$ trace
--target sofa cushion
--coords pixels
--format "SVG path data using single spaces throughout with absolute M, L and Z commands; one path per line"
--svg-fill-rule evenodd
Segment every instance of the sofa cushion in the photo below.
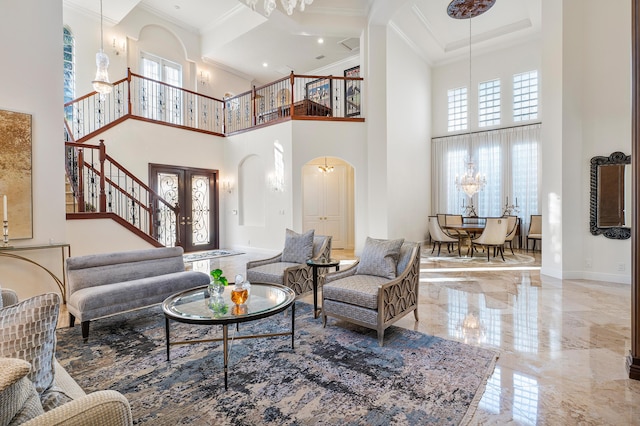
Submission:
M 287 262 L 303 264 L 313 256 L 314 230 L 310 230 L 303 234 L 299 234 L 292 230 L 288 229 L 286 231 L 285 244 L 282 255 L 282 262 Z
M 247 270 L 247 280 L 251 282 L 273 283 L 280 284 L 284 284 L 284 269 L 300 265 L 296 263 L 286 262 L 276 262 L 256 267 Z
M 0 425 L 6 425 L 19 424 L 38 416 L 44 412 L 37 392 L 32 382 L 27 377 L 32 366 L 27 361 L 16 358 L 0 358 Z
M 380 286 L 390 280 L 379 276 L 369 275 L 355 274 L 338 280 L 327 283 L 323 286 L 323 298 L 342 302 L 363 307 L 369 309 L 377 310 L 378 306 L 378 291 Z
M 60 296 L 55 293 L 47 293 L 24 300 L 13 305 L 0 309 L 0 356 L 5 357 L 23 359 L 31 364 L 31 370 L 28 376 L 35 386 L 37 391 L 40 395 L 53 384 L 54 376 L 54 355 L 56 339 L 55 330 L 59 314 Z
M 90 287 L 97 287 L 102 285 L 134 280 L 177 272 L 186 271 L 183 259 L 181 250 L 165 250 L 175 248 L 171 247 L 124 252 L 120 252 L 66 258 L 69 290 L 70 294 L 82 289 Z
M 387 240 L 381 239 L 375 239 L 367 237 L 359 262 L 357 266 L 356 274 L 369 275 L 373 275 L 391 279 L 396 278 L 396 269 L 400 252 L 404 239 Z

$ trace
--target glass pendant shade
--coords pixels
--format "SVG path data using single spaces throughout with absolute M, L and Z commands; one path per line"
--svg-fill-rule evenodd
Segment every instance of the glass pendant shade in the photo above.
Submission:
M 96 55 L 96 60 L 97 70 L 95 79 L 92 83 L 95 91 L 101 94 L 106 94 L 111 92 L 113 88 L 112 84 L 109 82 L 108 71 L 109 59 L 107 55 L 101 49 Z

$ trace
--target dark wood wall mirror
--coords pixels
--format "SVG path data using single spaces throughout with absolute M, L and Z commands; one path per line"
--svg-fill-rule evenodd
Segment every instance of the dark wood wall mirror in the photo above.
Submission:
M 594 235 L 603 235 L 608 238 L 615 239 L 628 239 L 631 235 L 631 157 L 621 152 L 615 152 L 608 156 L 596 156 L 591 159 L 590 206 L 590 232 Z

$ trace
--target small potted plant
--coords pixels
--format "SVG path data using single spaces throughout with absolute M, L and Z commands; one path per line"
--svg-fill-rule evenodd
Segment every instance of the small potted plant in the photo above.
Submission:
M 224 292 L 224 287 L 228 285 L 228 281 L 226 277 L 222 275 L 223 271 L 220 269 L 216 269 L 209 272 L 212 278 L 210 283 L 208 287 L 208 290 L 210 297 L 219 296 Z

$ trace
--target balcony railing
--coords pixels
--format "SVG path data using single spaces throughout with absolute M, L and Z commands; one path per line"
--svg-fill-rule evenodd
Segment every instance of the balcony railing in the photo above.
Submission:
M 70 131 L 75 141 L 80 142 L 128 118 L 157 122 L 168 125 L 222 136 L 256 127 L 292 119 L 363 121 L 360 98 L 363 78 L 323 76 L 308 76 L 291 74 L 290 76 L 232 97 L 221 100 L 134 74 L 129 70 L 126 78 L 115 82 L 112 93 L 101 95 L 94 92 L 65 104 L 65 113 Z

